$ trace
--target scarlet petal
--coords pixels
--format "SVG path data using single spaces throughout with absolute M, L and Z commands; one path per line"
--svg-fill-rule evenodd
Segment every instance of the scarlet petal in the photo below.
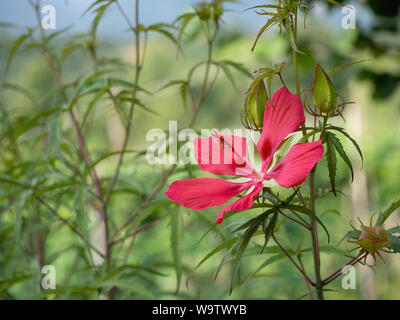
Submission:
M 251 181 L 242 183 L 235 183 L 215 178 L 197 178 L 195 179 L 186 179 L 173 182 L 165 194 L 169 199 L 182 205 L 187 208 L 198 210 L 204 209 L 213 206 L 218 206 L 223 204 L 242 191 L 250 187 L 255 183 Z
M 275 152 L 284 138 L 299 128 L 299 126 L 305 122 L 305 118 L 301 101 L 299 97 L 295 94 L 291 94 L 289 90 L 285 87 L 281 87 L 272 97 L 273 107 L 268 99 L 264 115 L 263 129 L 257 148 L 263 162 L 262 170 L 264 171 L 268 166 Z
M 208 138 L 196 138 L 194 142 L 195 152 L 195 156 L 200 168 L 204 171 L 219 175 L 251 176 L 252 170 L 247 155 L 247 145 L 246 138 L 232 135 L 220 135 Z
M 260 192 L 263 187 L 262 181 L 258 181 L 260 182 L 257 182 L 252 192 L 229 205 L 222 209 L 218 216 L 217 220 L 216 221 L 217 223 L 221 223 L 225 214 L 230 211 L 241 211 L 249 209 L 253 204 L 254 200 L 256 199 Z
M 321 140 L 316 142 L 295 144 L 284 158 L 270 172 L 266 174 L 265 179 L 274 179 L 280 185 L 287 188 L 296 186 L 303 183 L 309 173 L 316 163 L 322 158 L 324 151 Z

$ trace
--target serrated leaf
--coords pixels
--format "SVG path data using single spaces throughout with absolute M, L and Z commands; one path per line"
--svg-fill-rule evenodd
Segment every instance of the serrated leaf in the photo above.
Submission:
M 289 19 L 286 19 L 286 25 L 287 35 L 289 42 L 291 46 L 294 51 L 300 54 L 306 55 L 306 53 L 305 53 L 298 48 L 293 33 Z
M 383 212 L 380 212 L 379 216 L 376 223 L 376 226 L 380 226 L 384 224 L 385 221 L 389 218 L 391 214 L 397 210 L 400 206 L 400 200 L 395 200 L 397 201 L 392 202 L 390 206 Z
M 312 211 L 306 207 L 297 205 L 286 204 L 281 208 L 286 209 L 284 208 L 288 209 L 293 210 L 297 212 L 306 214 L 307 215 L 312 218 L 322 226 L 326 233 L 328 238 L 328 242 L 330 242 L 330 235 L 327 229 L 319 217 Z
M 183 37 L 185 29 L 186 29 L 190 22 L 196 15 L 195 13 L 185 13 L 178 17 L 174 22 L 174 24 L 181 23 L 179 33 L 178 38 L 180 41 Z
M 5 73 L 7 74 L 12 61 L 15 54 L 21 45 L 32 35 L 33 29 L 29 29 L 28 33 L 22 35 L 16 39 L 13 43 L 12 48 L 7 61 L 6 65 L 6 69 Z
M 364 59 L 362 60 L 356 61 L 352 63 L 341 66 L 332 71 L 327 74 L 330 76 L 331 76 L 340 71 L 344 69 L 359 63 L 364 62 L 372 59 Z
M 177 39 L 175 39 L 174 35 L 168 30 L 167 29 L 167 28 L 171 28 L 174 29 L 174 27 L 170 25 L 162 23 L 157 23 L 159 24 L 154 24 L 146 28 L 145 27 L 145 31 L 151 31 L 159 33 L 167 38 L 173 42 L 178 48 L 179 50 L 180 46 L 179 43 Z
M 20 243 L 22 223 L 23 221 L 23 212 L 25 204 L 31 193 L 31 190 L 26 190 L 22 192 L 16 197 L 15 204 L 15 213 L 14 232 L 15 238 L 18 243 Z
M 268 21 L 259 31 L 257 35 L 254 43 L 251 49 L 252 53 L 253 52 L 258 41 L 263 33 L 270 27 L 276 24 L 281 19 L 287 18 L 288 16 L 288 14 L 280 16 L 282 15 L 278 13 L 275 15 L 270 19 Z
M 269 211 L 273 212 L 275 212 L 274 213 L 267 226 L 266 225 L 267 217 L 263 220 L 262 225 L 265 238 L 264 244 L 261 250 L 260 254 L 263 253 L 263 252 L 266 247 L 273 232 L 275 228 L 278 216 L 278 211 L 275 207 L 274 209 Z
M 96 15 L 92 22 L 91 32 L 93 37 L 95 37 L 97 32 L 98 26 L 107 9 L 113 2 L 114 1 L 110 1 L 105 4 L 102 5 L 95 10 Z
M 334 194 L 336 197 L 336 180 L 335 182 L 336 175 L 337 165 L 336 167 L 337 161 L 335 147 L 333 143 L 328 137 L 327 135 L 324 135 L 322 140 L 326 145 L 325 152 L 328 164 L 328 168 L 331 187 Z
M 85 204 L 85 190 L 84 186 L 80 185 L 78 185 L 75 195 L 74 202 L 74 207 L 76 214 L 76 222 L 79 230 L 83 237 L 83 239 L 89 250 L 89 219 Z
M 234 89 L 237 91 L 237 87 L 234 80 L 233 76 L 228 67 L 226 64 L 221 62 L 219 65 L 227 78 L 231 83 Z
M 353 138 L 342 128 L 334 126 L 331 126 L 326 128 L 328 130 L 335 130 L 341 133 L 347 138 L 351 141 L 354 146 L 359 154 L 362 161 L 362 166 L 364 160 L 363 155 L 361 149 L 358 144 L 355 140 L 354 138 Z
M 251 239 L 258 229 L 260 225 L 260 221 L 258 220 L 248 227 L 248 228 L 243 234 L 240 239 L 241 239 L 241 243 L 236 254 L 236 258 L 234 263 L 234 267 L 231 279 L 231 285 L 230 292 L 232 292 L 234 280 L 239 270 L 240 265 L 244 254 Z
M 340 141 L 334 134 L 329 132 L 325 132 L 325 133 L 330 141 L 331 140 L 336 150 L 340 156 L 342 158 L 349 168 L 351 173 L 351 179 L 353 182 L 354 177 L 354 173 L 353 169 L 352 164 L 345 151 Z
M 395 236 L 391 235 L 389 235 L 387 236 L 388 240 L 391 244 L 388 248 L 392 250 L 396 253 L 400 253 L 400 237 Z
M 246 75 L 251 78 L 252 78 L 252 74 L 245 68 L 243 64 L 229 60 L 222 60 L 221 62 L 229 66 Z
M 94 168 L 96 166 L 101 162 L 106 159 L 115 155 L 126 153 L 135 153 L 138 151 L 132 150 L 123 150 L 119 151 L 109 152 L 103 155 L 96 160 L 89 166 L 86 168 L 85 173 L 85 177 L 89 175 L 89 174 Z
M 34 94 L 29 90 L 20 85 L 13 83 L 8 82 L 4 82 L 2 85 L 4 89 L 9 89 L 22 94 L 32 102 L 35 102 L 36 98 Z
M 58 112 L 56 112 L 50 116 L 49 132 L 48 137 L 49 144 L 48 145 L 48 157 L 51 158 L 55 156 L 60 156 L 61 152 L 60 153 L 61 135 L 61 115 L 62 113 L 60 109 Z

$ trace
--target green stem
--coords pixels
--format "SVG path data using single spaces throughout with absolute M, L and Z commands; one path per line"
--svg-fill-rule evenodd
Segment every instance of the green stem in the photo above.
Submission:
M 132 126 L 132 120 L 134 109 L 136 102 L 137 89 L 139 81 L 140 73 L 142 68 L 143 62 L 140 61 L 140 41 L 139 18 L 139 0 L 136 0 L 135 5 L 135 28 L 131 27 L 134 32 L 135 36 L 136 55 L 135 76 L 133 84 L 132 93 L 132 98 L 131 105 L 129 110 L 128 121 L 127 127 L 124 139 L 122 149 L 116 169 L 115 173 L 111 181 L 104 199 L 105 204 L 103 205 L 107 206 L 109 199 L 117 181 L 120 173 L 121 167 L 123 163 L 125 151 L 128 145 L 130 135 Z M 125 13 L 120 6 L 118 2 L 116 2 L 118 7 L 124 15 L 126 17 Z M 129 22 L 129 18 L 127 21 Z
M 323 300 L 324 299 L 323 294 L 323 285 L 321 277 L 320 266 L 320 256 L 318 236 L 317 225 L 316 221 L 312 218 L 310 218 L 311 230 L 312 249 L 314 266 L 315 278 L 315 282 L 317 291 L 318 299 Z M 316 169 L 316 165 L 312 170 L 310 176 L 310 209 L 315 214 L 315 203 L 314 180 L 314 174 Z
M 319 246 L 317 226 L 317 222 L 312 218 L 310 218 L 310 222 L 311 228 L 310 232 L 311 234 L 312 247 L 315 278 L 315 286 L 317 290 L 317 294 L 319 301 L 324 299 L 322 290 L 323 286 L 320 269 L 320 261 Z M 294 73 L 296 84 L 296 94 L 300 97 L 301 92 L 297 59 L 297 55 L 296 51 L 292 47 L 292 53 L 294 69 Z M 310 174 L 310 209 L 315 213 L 315 203 L 314 180 L 314 174 L 316 169 L 316 165 L 312 170 Z M 293 32 L 295 44 L 297 41 L 297 7 L 296 9 L 293 24 Z M 303 137 L 306 133 L 306 129 L 303 123 L 302 127 Z
M 297 57 L 297 53 L 293 47 L 292 49 L 292 56 L 293 62 L 294 72 L 296 87 L 296 94 L 297 94 L 300 99 L 301 97 L 301 91 L 299 75 Z M 297 43 L 297 8 L 296 8 L 292 31 L 293 32 L 294 42 Z M 302 123 L 301 127 L 303 135 L 304 136 L 306 135 L 306 131 L 304 123 L 303 125 Z
M 210 68 L 212 63 L 213 48 L 213 44 L 217 34 L 218 30 L 218 26 L 217 25 L 211 37 L 207 36 L 207 44 L 208 44 L 206 68 L 204 78 L 201 89 L 196 101 L 192 98 L 193 106 L 193 113 L 187 128 L 192 128 L 196 120 L 199 111 L 202 104 L 206 98 L 211 88 L 207 90 L 209 77 Z M 132 213 L 124 223 L 114 232 L 113 239 L 116 239 L 120 232 L 124 229 L 136 218 L 143 208 L 155 198 L 166 183 L 170 175 L 176 170 L 177 164 L 174 164 L 167 170 L 161 179 L 160 183 L 154 189 L 142 202 Z M 135 238 L 133 237 L 131 241 Z

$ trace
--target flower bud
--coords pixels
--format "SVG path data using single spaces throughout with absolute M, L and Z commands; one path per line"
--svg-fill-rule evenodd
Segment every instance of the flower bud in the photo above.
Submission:
M 220 0 L 214 0 L 212 4 L 213 12 L 213 17 L 216 22 L 218 22 L 223 13 L 223 9 Z
M 373 256 L 374 256 L 376 252 L 382 249 L 391 245 L 387 238 L 387 233 L 383 226 L 361 226 L 361 231 L 359 239 L 355 242 L 363 249 Z
M 196 13 L 200 19 L 205 21 L 210 19 L 211 15 L 210 8 L 208 4 L 208 3 L 203 1 L 203 2 L 198 3 L 194 6 Z
M 314 74 L 313 91 L 313 100 L 316 107 L 318 108 L 322 115 L 326 116 L 333 115 L 337 106 L 337 93 L 334 84 L 330 78 L 319 64 L 317 62 Z
M 246 116 L 251 124 L 257 129 L 261 129 L 263 126 L 264 110 L 265 112 L 266 105 L 268 98 L 267 92 L 263 80 L 261 80 L 255 84 L 247 94 L 246 103 Z

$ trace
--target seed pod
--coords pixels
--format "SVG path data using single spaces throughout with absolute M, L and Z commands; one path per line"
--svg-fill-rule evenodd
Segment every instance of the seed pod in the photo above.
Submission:
M 249 92 L 246 99 L 246 107 L 245 105 L 246 116 L 251 124 L 257 129 L 261 129 L 263 126 L 264 110 L 265 112 L 266 105 L 268 98 L 267 92 L 263 80 L 261 80 L 255 84 L 255 85 Z
M 330 78 L 319 64 L 317 62 L 314 74 L 313 91 L 313 100 L 315 105 L 324 116 L 329 116 L 334 114 L 337 107 L 337 93 L 334 84 Z
M 383 226 L 361 226 L 361 231 L 360 236 L 356 243 L 370 254 L 373 256 L 380 250 L 391 245 L 387 238 L 387 233 Z

